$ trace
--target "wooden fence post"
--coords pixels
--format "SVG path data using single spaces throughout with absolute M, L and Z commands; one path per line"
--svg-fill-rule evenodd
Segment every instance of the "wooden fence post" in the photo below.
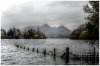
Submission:
M 37 47 L 37 54 L 39 52 Z
M 19 45 L 16 46 L 19 48 Z
M 32 50 L 34 53 L 34 48 Z
M 24 48 L 25 50 L 25 45 Z
M 94 48 L 93 59 L 93 63 L 95 66 L 95 46 Z
M 54 48 L 54 52 L 53 57 L 55 61 L 56 59 L 56 48 Z
M 17 47 L 18 49 L 18 45 L 14 45 Z
M 54 56 L 56 56 L 56 49 L 54 47 Z
M 67 47 L 66 50 L 66 63 L 70 62 L 69 61 L 69 47 Z
M 29 47 L 26 49 L 29 50 Z
M 45 48 L 43 54 L 44 52 L 44 56 L 46 56 L 46 50 Z

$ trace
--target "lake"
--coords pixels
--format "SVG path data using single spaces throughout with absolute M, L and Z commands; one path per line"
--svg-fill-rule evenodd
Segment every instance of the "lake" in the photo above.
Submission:
M 61 58 L 59 57 L 63 55 L 63 53 L 65 53 L 66 46 L 67 47 L 69 47 L 69 52 L 73 53 L 74 54 L 78 54 L 76 55 L 80 54 L 81 51 L 93 51 L 93 47 L 96 47 L 96 53 L 99 53 L 98 45 L 98 41 L 91 45 L 92 42 L 91 42 L 87 40 L 78 40 L 62 39 L 1 39 L 1 64 L 4 65 L 66 65 L 65 61 Z M 70 56 L 70 58 L 69 63 L 66 63 L 70 65 L 73 64 L 77 65 L 78 64 L 85 65 L 89 63 L 82 61 L 84 60 L 73 60 L 72 57 L 74 56 Z M 56 49 L 56 56 L 58 57 L 54 58 L 52 55 L 54 48 Z M 47 53 L 45 57 L 44 57 L 43 53 L 45 49 Z M 17 44 L 18 46 L 19 44 L 20 48 L 16 47 Z M 32 50 L 34 47 L 34 53 Z M 38 48 L 38 53 L 37 51 Z

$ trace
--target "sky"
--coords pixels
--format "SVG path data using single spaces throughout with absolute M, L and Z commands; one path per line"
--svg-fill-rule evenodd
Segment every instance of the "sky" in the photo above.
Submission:
M 6 29 L 6 30 L 13 27 L 21 28 L 29 26 L 37 26 L 35 25 L 39 26 L 44 24 L 48 24 L 53 27 L 57 27 L 61 25 L 63 25 L 71 30 L 72 30 L 76 28 L 82 24 L 86 22 L 84 18 L 84 16 L 85 18 L 87 14 L 85 14 L 82 8 L 84 7 L 82 6 L 88 3 L 88 1 L 45 1 L 47 0 L 43 1 L 39 1 L 27 0 L 2 0 L 0 7 L 1 9 L 0 8 L 1 14 L 0 13 L 1 17 L 1 28 Z

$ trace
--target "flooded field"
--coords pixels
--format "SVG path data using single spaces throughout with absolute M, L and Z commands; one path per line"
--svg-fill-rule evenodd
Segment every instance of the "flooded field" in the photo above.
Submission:
M 84 60 L 76 60 L 72 58 L 74 57 L 70 55 L 70 58 L 69 63 L 65 63 L 65 61 L 60 57 L 65 51 L 66 47 L 69 47 L 69 51 L 74 54 L 78 54 L 76 55 L 80 54 L 80 51 L 93 51 L 93 50 L 92 46 L 88 45 L 90 44 L 90 42 L 83 40 L 78 40 L 62 39 L 2 39 L 1 42 L 1 64 L 4 65 L 64 65 L 69 64 L 69 65 L 74 64 L 78 65 L 77 64 L 85 65 L 89 63 L 82 61 Z M 52 55 L 54 47 L 56 50 L 56 57 L 55 59 Z M 44 49 L 45 49 L 47 53 L 48 54 L 44 57 L 43 53 Z M 99 53 L 99 48 L 98 50 L 97 46 L 94 47 L 96 47 L 95 51 L 96 49 L 96 53 Z M 18 46 L 19 44 L 20 48 L 16 47 L 17 44 Z M 34 47 L 34 52 L 32 51 L 33 49 Z M 37 51 L 38 48 L 38 53 Z M 97 44 L 98 46 L 98 43 Z

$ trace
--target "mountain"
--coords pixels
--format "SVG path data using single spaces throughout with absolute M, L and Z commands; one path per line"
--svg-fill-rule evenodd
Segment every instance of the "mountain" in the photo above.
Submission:
M 30 29 L 37 30 L 37 26 L 27 26 L 29 27 L 24 27 L 19 30 L 23 31 L 26 31 Z
M 54 35 L 57 37 L 64 38 L 68 37 L 71 31 L 67 28 L 64 26 L 60 26 L 54 30 Z
M 70 35 L 71 31 L 67 28 L 65 26 L 53 27 L 52 27 L 47 24 L 43 24 L 45 25 L 39 26 L 38 25 L 39 31 L 43 32 L 46 36 L 48 38 L 66 38 Z M 32 29 L 37 30 L 37 28 L 33 26 L 29 26 L 31 27 L 26 27 L 23 29 L 27 30 L 31 28 Z

